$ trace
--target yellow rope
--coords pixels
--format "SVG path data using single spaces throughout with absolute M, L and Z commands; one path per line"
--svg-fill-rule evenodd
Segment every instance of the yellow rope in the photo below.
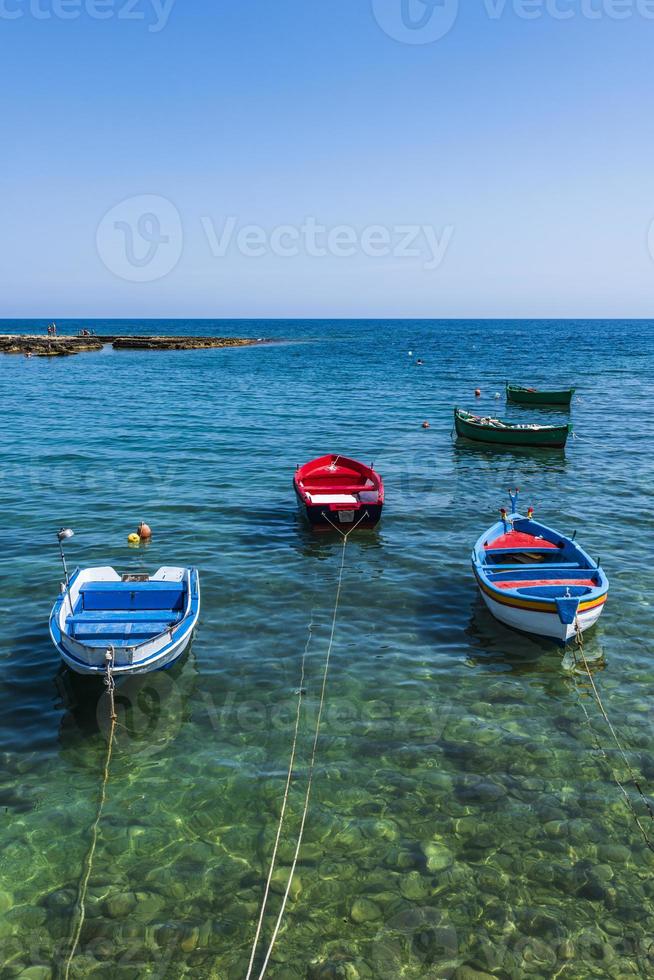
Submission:
M 85 900 L 92 869 L 97 842 L 99 826 L 106 800 L 106 792 L 112 755 L 115 729 L 117 719 L 114 700 L 115 684 L 112 671 L 113 665 L 113 650 L 107 656 L 105 683 L 110 701 L 110 723 L 108 745 L 104 767 L 99 800 L 96 817 L 91 829 L 91 843 L 84 862 L 84 870 L 79 885 L 75 913 L 75 927 L 72 933 L 70 950 L 63 969 L 63 980 L 68 980 L 72 962 L 77 950 L 85 918 Z
M 650 818 L 654 819 L 654 813 L 640 785 L 636 774 L 632 767 L 620 742 L 614 727 L 610 720 L 601 698 L 584 651 L 582 631 L 577 616 L 575 616 L 576 645 L 578 649 L 596 701 L 601 713 L 605 720 L 628 771 L 630 778 L 648 810 Z M 573 672 L 573 678 L 580 702 L 597 748 L 605 760 L 617 785 L 622 793 L 648 848 L 654 852 L 654 846 L 641 822 L 640 818 L 626 789 L 616 772 L 600 742 L 594 729 Z M 576 667 L 578 662 L 573 652 Z
M 308 779 L 298 837 L 287 883 L 282 902 L 258 979 L 263 980 L 281 925 L 298 861 L 309 807 L 314 776 L 317 750 L 327 686 L 327 682 L 342 587 L 346 549 L 349 536 L 369 514 L 366 510 L 357 523 L 345 533 L 324 514 L 326 520 L 343 538 L 343 545 L 329 642 L 324 664 L 321 690 L 308 774 Z M 246 980 L 249 980 L 256 951 L 255 941 L 250 961 L 250 966 Z M 281 818 L 277 835 L 281 834 Z M 264 917 L 262 912 L 260 923 Z M 260 929 L 256 932 L 258 937 Z

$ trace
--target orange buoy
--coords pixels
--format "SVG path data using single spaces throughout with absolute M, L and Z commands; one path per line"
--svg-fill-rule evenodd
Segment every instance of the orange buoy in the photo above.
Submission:
M 481 390 L 478 388 L 476 388 L 475 391 L 475 395 L 476 397 L 480 397 L 481 395 Z
M 424 421 L 422 424 L 422 428 L 425 429 L 426 429 L 430 428 L 430 424 L 428 421 Z
M 152 536 L 152 532 L 150 527 L 145 522 L 141 522 L 138 527 L 137 531 L 140 539 L 143 540 L 149 540 Z

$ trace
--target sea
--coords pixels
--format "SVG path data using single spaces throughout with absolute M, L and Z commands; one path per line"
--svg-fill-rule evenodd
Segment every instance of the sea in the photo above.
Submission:
M 103 351 L 51 358 L 0 356 L 0 978 L 203 978 L 237 980 L 264 975 L 281 980 L 460 980 L 654 977 L 654 717 L 653 496 L 654 321 L 345 320 L 57 320 L 59 333 L 237 336 L 270 341 L 250 347 L 180 351 Z M 48 633 L 48 616 L 63 579 L 56 533 L 63 526 L 75 531 L 66 545 L 67 566 L 111 565 L 120 571 L 154 571 L 163 564 L 195 565 L 200 573 L 203 606 L 193 644 L 172 670 L 119 680 L 115 696 L 118 719 L 109 759 L 109 698 L 102 684 L 64 670 Z M 507 502 L 512 487 L 540 521 L 572 535 L 601 562 L 611 582 L 608 602 L 598 625 L 583 638 L 590 676 L 573 651 L 513 632 L 493 619 L 479 597 L 470 567 L 471 548 Z M 292 483 L 296 466 L 330 451 L 373 463 L 384 479 L 387 499 L 379 527 L 350 536 L 311 533 L 297 509 Z M 573 421 L 566 450 L 500 450 L 454 439 L 453 406 L 516 420 Z M 506 405 L 505 381 L 548 387 L 577 387 L 570 412 Z M 293 774 L 257 949 L 248 970 L 282 808 L 299 697 L 302 701 Z M 301 829 L 327 652 L 330 657 L 311 788 L 298 861 L 279 929 L 274 933 Z M 45 321 L 4 321 L 0 333 L 45 333 Z M 150 544 L 130 545 L 127 538 L 143 520 L 153 529 Z

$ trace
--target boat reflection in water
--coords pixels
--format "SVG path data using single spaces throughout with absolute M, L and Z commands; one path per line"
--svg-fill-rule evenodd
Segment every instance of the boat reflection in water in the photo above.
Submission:
M 172 742 L 180 732 L 190 699 L 196 686 L 198 671 L 192 648 L 169 670 L 127 676 L 117 681 L 114 695 L 117 720 L 114 737 L 117 748 L 134 755 L 153 754 L 159 752 Z M 75 759 L 80 750 L 80 742 L 91 741 L 98 735 L 108 736 L 110 725 L 110 710 L 109 697 L 102 682 L 96 678 L 77 674 L 62 666 L 56 676 L 55 684 L 60 697 L 60 704 L 65 710 L 60 726 L 60 741 L 64 750 L 71 749 L 71 759 Z
M 296 526 L 296 539 L 291 545 L 302 557 L 316 559 L 320 561 L 331 560 L 334 555 L 334 546 L 343 546 L 343 535 L 336 530 L 326 530 L 317 535 L 313 529 L 306 521 L 301 513 L 295 513 Z M 383 547 L 383 535 L 379 528 L 374 528 L 350 538 L 348 549 L 352 555 L 352 544 L 356 546 L 355 554 L 365 553 L 372 557 L 374 552 L 378 552 Z
M 496 672 L 498 668 L 503 667 L 512 674 L 527 674 L 535 671 L 560 675 L 562 669 L 568 671 L 584 667 L 572 643 L 563 648 L 555 645 L 547 638 L 519 632 L 498 622 L 478 594 L 471 603 L 469 618 L 465 633 L 471 647 L 471 652 L 466 659 L 466 665 Z M 603 647 L 597 635 L 584 639 L 584 654 L 587 663 L 595 669 L 606 667 L 606 661 Z

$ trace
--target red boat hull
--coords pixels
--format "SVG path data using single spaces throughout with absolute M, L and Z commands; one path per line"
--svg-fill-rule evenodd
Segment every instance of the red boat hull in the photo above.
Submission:
M 309 524 L 316 530 L 330 530 L 337 529 L 345 533 L 353 529 L 371 528 L 377 525 L 381 517 L 384 500 L 383 481 L 373 468 L 346 457 L 331 454 L 311 461 L 298 468 L 294 478 L 294 487 L 300 507 L 304 510 Z

